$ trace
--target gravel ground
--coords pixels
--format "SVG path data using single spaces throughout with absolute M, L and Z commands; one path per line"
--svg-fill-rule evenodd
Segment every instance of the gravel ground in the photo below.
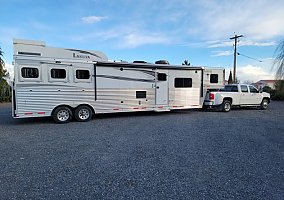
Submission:
M 0 199 L 7 199 L 178 199 L 284 199 L 284 102 L 272 102 L 268 110 L 264 111 L 255 109 L 235 109 L 228 113 L 212 111 L 203 112 L 190 110 L 161 113 L 135 113 L 99 115 L 89 122 L 83 123 L 74 122 L 67 124 L 55 124 L 51 118 L 12 119 L 10 104 L 0 104 Z

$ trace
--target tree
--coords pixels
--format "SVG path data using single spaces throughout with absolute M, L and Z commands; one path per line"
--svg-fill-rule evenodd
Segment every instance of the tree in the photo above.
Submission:
M 275 51 L 275 52 L 277 55 L 275 58 L 273 66 L 274 68 L 276 65 L 276 74 L 275 91 L 275 99 L 282 100 L 284 100 L 284 40 L 282 40 L 277 47 Z
M 275 58 L 273 66 L 275 66 L 275 64 L 277 68 L 276 71 L 276 80 L 283 80 L 284 78 L 284 41 L 283 39 L 277 47 L 275 53 L 278 55 Z
M 7 76 L 8 74 L 4 67 L 5 67 L 5 63 L 3 59 L 2 58 L 4 53 L 1 48 L 0 46 L 0 79 L 2 79 L 2 78 Z
M 228 82 L 228 84 L 232 84 L 233 82 L 232 75 L 232 71 L 230 71 Z
M 2 60 L 3 54 L 3 52 L 0 46 L 0 102 L 5 101 L 6 101 L 10 100 L 11 96 L 10 87 L 6 80 L 2 77 L 7 77 L 9 75 L 7 71 L 4 67 L 5 67 L 5 63 L 3 59 Z
M 183 65 L 190 66 L 190 62 L 187 60 L 183 60 L 185 61 L 181 64 Z

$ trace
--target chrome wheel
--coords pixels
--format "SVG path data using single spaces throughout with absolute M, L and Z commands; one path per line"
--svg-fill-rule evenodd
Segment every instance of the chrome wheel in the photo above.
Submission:
M 90 114 L 89 110 L 87 109 L 82 109 L 78 112 L 78 116 L 81 120 L 85 120 L 89 118 Z
M 93 115 L 92 109 L 88 106 L 82 106 L 84 105 L 77 107 L 75 111 L 75 116 L 76 120 L 80 122 L 84 122 L 89 121 L 92 117 L 92 113 Z
M 268 107 L 269 101 L 267 99 L 263 99 L 262 103 L 261 104 L 261 108 L 262 110 L 266 110 Z
M 58 120 L 63 122 L 69 119 L 70 116 L 68 111 L 66 110 L 60 110 L 57 114 L 57 116 Z
M 58 123 L 65 123 L 69 122 L 72 118 L 72 112 L 68 107 L 64 106 L 62 106 L 58 107 L 58 108 L 54 110 L 53 115 L 54 121 Z
M 227 100 L 225 100 L 222 105 L 222 111 L 227 112 L 229 112 L 231 109 L 231 102 Z

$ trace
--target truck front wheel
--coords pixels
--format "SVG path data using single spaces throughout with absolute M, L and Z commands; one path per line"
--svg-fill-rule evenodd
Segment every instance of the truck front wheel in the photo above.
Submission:
M 269 102 L 268 99 L 263 99 L 261 103 L 260 107 L 262 110 L 266 110 L 268 107 Z
M 228 100 L 224 100 L 222 104 L 222 111 L 227 112 L 229 112 L 231 109 L 231 102 Z

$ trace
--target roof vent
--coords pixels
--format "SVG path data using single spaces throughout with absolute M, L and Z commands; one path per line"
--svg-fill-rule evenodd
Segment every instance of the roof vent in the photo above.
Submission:
M 144 61 L 133 61 L 133 63 L 144 63 L 144 64 L 148 62 Z
M 170 63 L 166 60 L 159 60 L 154 63 L 156 64 L 165 64 L 169 65 Z

